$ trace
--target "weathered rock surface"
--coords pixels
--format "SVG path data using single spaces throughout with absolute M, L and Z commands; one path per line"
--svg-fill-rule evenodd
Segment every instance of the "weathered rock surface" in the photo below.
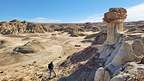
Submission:
M 127 13 L 126 9 L 122 8 L 111 8 L 110 7 L 109 12 L 105 13 L 104 16 L 103 20 L 107 22 L 108 23 L 119 20 L 120 19 L 126 19 L 127 15 L 126 13 Z
M 68 57 L 66 61 L 62 63 L 60 67 L 63 67 L 64 68 L 64 72 L 67 68 L 69 72 L 72 73 L 72 74 L 67 77 L 64 77 L 58 80 L 59 81 L 88 81 L 88 80 L 92 81 L 94 78 L 93 79 L 96 69 L 101 65 L 97 65 L 99 61 L 95 60 L 96 59 L 97 59 L 99 55 L 98 50 L 96 47 L 94 47 L 90 46 L 92 47 L 87 47 L 87 48 L 79 52 L 72 55 L 73 56 Z
M 94 26 L 92 25 L 94 24 L 85 24 L 87 25 L 83 24 L 55 24 L 39 23 L 35 23 L 23 21 L 15 20 L 11 20 L 13 21 L 5 22 L 0 22 L 0 33 L 4 35 L 12 34 L 25 33 L 41 33 L 50 32 L 57 31 L 66 32 L 70 34 L 72 36 L 79 36 L 83 35 L 79 33 L 81 32 L 88 31 L 99 31 L 99 28 Z
M 106 31 L 100 31 L 100 32 L 93 34 L 88 35 L 84 38 L 86 39 L 81 42 L 92 42 L 92 45 L 98 45 L 99 43 L 99 45 L 104 43 L 106 41 L 107 35 Z
M 131 63 L 127 63 L 124 68 L 125 69 L 110 80 L 111 81 L 144 81 L 144 75 L 143 77 L 144 73 L 144 65 L 142 64 L 138 64 L 134 62 L 129 62 Z
M 23 53 L 24 54 L 29 53 L 33 53 L 38 51 L 42 49 L 44 49 L 44 48 L 39 41 L 35 40 L 33 40 L 29 42 L 22 46 L 17 47 L 13 49 L 14 52 Z

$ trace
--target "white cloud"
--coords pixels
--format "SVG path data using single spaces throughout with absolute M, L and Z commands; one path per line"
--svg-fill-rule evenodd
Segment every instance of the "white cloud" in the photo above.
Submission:
M 144 3 L 139 4 L 134 6 L 130 6 L 132 7 L 127 8 L 127 16 L 128 14 L 126 21 L 135 21 L 144 20 Z M 102 22 L 102 17 L 103 19 L 104 12 L 100 14 L 96 14 L 85 19 L 78 22 Z
M 126 21 L 135 21 L 144 20 L 144 3 L 139 4 L 134 6 L 130 6 L 132 7 L 127 8 L 128 13 L 127 14 L 128 16 Z M 93 22 L 100 22 L 104 21 L 102 20 L 104 13 L 105 12 L 97 14 L 96 14 L 88 17 L 82 20 L 78 21 L 70 21 L 73 23 L 78 23 Z M 51 19 L 42 17 L 38 17 L 34 18 L 28 20 L 32 22 L 47 23 L 64 23 L 64 21 L 55 19 Z
M 98 14 L 91 16 L 86 18 L 86 19 L 79 21 L 80 23 L 91 22 L 102 22 L 103 14 Z
M 41 17 L 37 17 L 35 18 L 29 19 L 30 22 L 34 22 L 43 23 L 59 23 L 63 21 L 61 20 L 52 19 Z
M 127 21 L 133 21 L 144 20 L 144 3 L 139 4 L 128 8 L 127 7 L 128 15 L 127 13 L 128 16 Z

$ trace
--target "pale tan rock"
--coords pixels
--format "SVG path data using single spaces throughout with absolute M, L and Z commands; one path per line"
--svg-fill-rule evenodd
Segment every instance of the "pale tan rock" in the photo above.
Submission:
M 102 67 L 100 68 L 96 71 L 96 72 L 95 76 L 94 81 L 110 81 L 110 76 L 108 71 L 107 71 Z
M 132 48 L 132 46 L 131 42 L 127 41 L 128 42 L 124 42 L 117 53 L 113 59 L 111 63 L 114 65 L 119 66 L 117 65 L 122 65 L 130 61 L 133 61 L 135 59 L 134 54 Z

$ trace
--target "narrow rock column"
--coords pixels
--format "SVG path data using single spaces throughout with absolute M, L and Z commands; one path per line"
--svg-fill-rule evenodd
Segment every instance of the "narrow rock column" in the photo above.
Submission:
M 122 33 L 124 31 L 124 27 L 123 26 L 124 20 L 125 20 L 127 15 L 125 14 L 127 13 L 126 9 L 122 8 L 113 8 L 109 9 L 109 12 L 105 13 L 103 20 L 104 20 L 104 21 L 107 25 L 107 39 L 105 43 L 108 44 L 112 45 L 113 44 L 117 42 L 118 41 L 119 33 Z
M 110 11 L 104 14 L 104 16 L 103 21 L 104 19 L 104 21 L 107 25 L 107 40 L 106 40 L 103 48 L 100 54 L 100 57 L 99 58 L 105 62 L 104 66 L 99 68 L 98 69 L 96 72 L 95 76 L 94 81 L 110 81 L 110 77 L 112 77 L 112 76 L 115 72 L 119 71 L 119 69 L 121 66 L 121 62 L 123 58 L 123 57 L 128 56 L 128 52 L 126 51 L 125 53 L 126 48 L 124 48 L 125 46 L 126 47 L 125 45 L 129 45 L 130 44 L 126 44 L 125 43 L 123 48 L 123 46 L 121 46 L 123 43 L 120 42 L 124 42 L 122 40 L 123 36 L 121 35 L 124 31 L 124 26 L 123 28 L 124 19 L 125 21 L 127 14 L 126 16 L 127 12 L 126 9 L 122 8 L 112 8 L 108 10 Z M 119 60 L 117 61 L 115 63 L 115 60 Z M 106 62 L 108 61 L 108 63 L 105 63 Z M 122 58 L 118 59 L 120 57 Z M 117 55 L 117 58 L 115 58 L 116 57 Z M 123 65 L 123 62 L 122 63 Z
M 123 33 L 125 29 L 124 24 L 124 19 L 120 19 L 117 24 L 118 24 L 117 31 L 119 33 Z
M 112 23 L 107 23 L 107 37 L 106 44 L 110 44 L 110 45 L 115 43 L 117 39 L 118 34 L 116 30 L 116 26 L 114 22 L 110 22 Z

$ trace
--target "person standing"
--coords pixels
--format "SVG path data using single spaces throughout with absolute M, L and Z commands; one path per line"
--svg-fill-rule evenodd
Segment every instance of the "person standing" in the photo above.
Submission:
M 53 73 L 54 73 L 54 77 L 56 77 L 56 74 L 54 70 L 54 66 L 53 62 L 51 62 L 48 64 L 49 74 L 49 80 L 51 78 L 52 74 Z

